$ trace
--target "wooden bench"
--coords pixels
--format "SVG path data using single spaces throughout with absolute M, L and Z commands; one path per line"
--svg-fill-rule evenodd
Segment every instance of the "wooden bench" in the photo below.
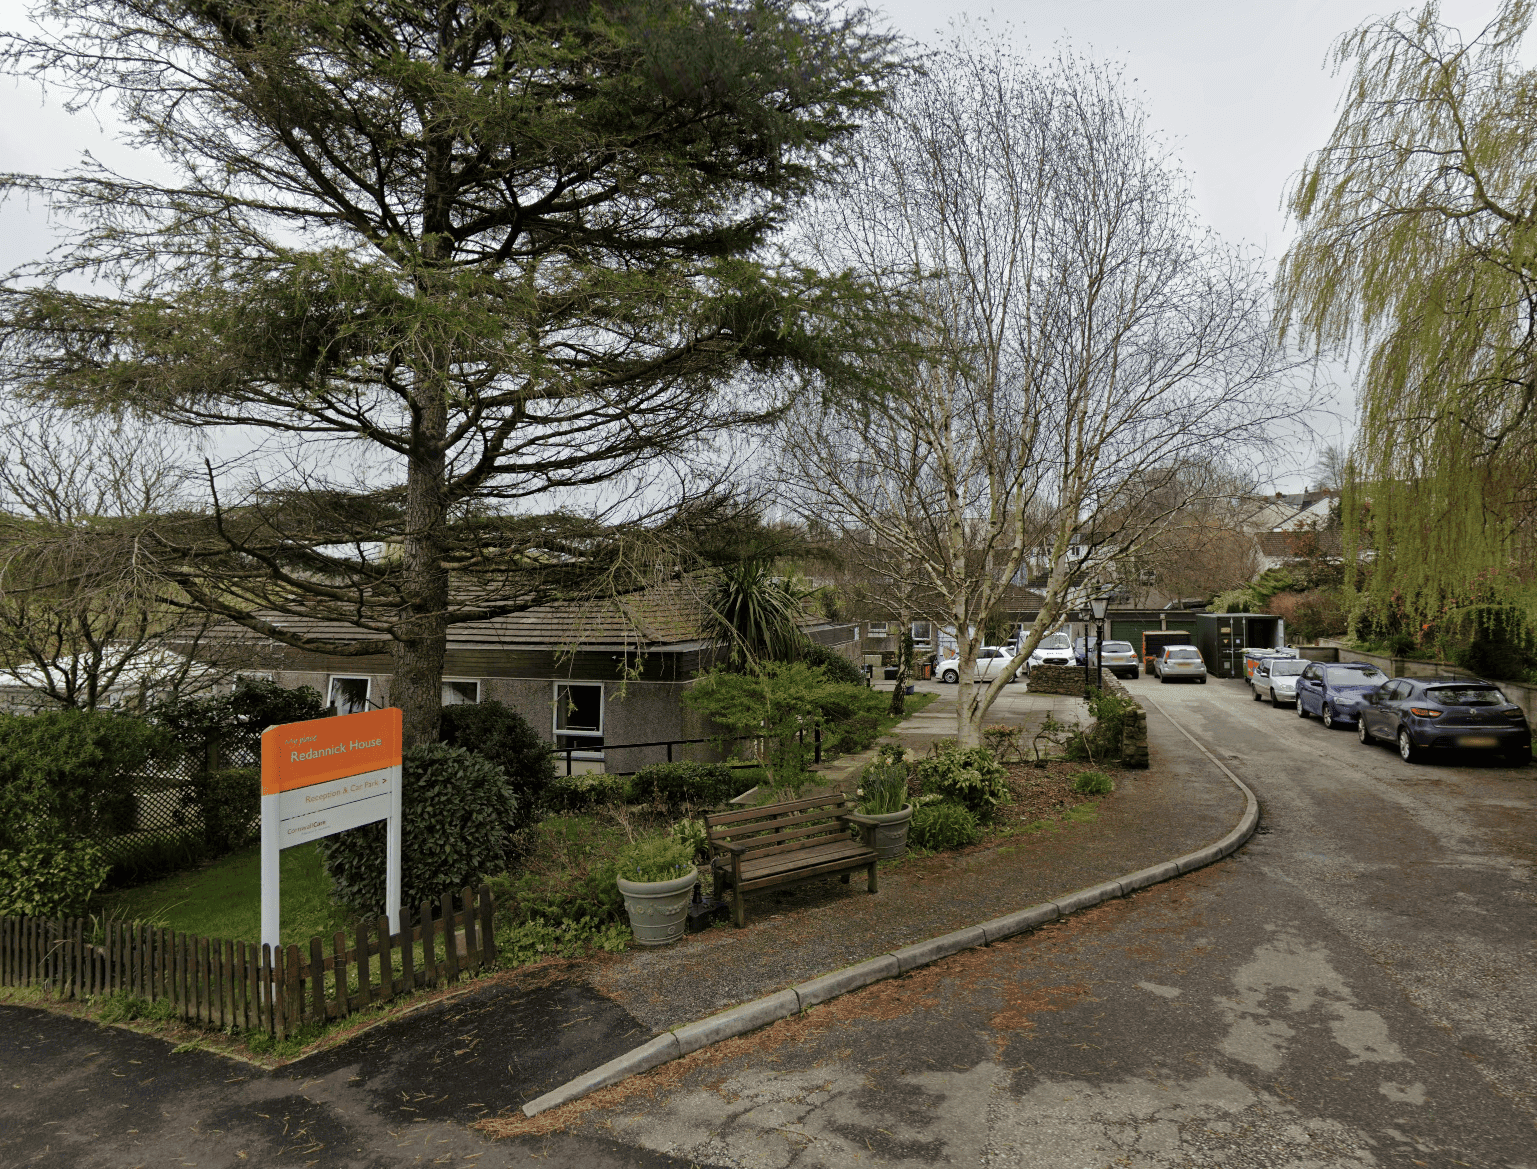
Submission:
M 745 892 L 841 873 L 843 882 L 848 884 L 851 870 L 866 869 L 868 893 L 878 893 L 876 858 L 873 840 L 876 821 L 855 812 L 848 797 L 842 793 L 705 816 L 716 898 L 721 897 L 727 884 L 734 890 L 733 919 L 738 928 L 745 924 Z M 847 832 L 849 823 L 859 827 L 862 838 L 853 840 Z

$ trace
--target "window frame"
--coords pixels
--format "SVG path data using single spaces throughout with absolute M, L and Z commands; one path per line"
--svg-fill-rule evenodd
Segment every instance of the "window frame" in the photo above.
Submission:
M 552 739 L 558 752 L 573 751 L 573 759 L 602 759 L 605 745 L 604 740 L 606 732 L 606 696 L 604 684 L 600 681 L 580 681 L 568 679 L 553 681 L 552 686 Z M 562 688 L 578 687 L 597 689 L 599 697 L 598 710 L 598 729 L 595 731 L 560 727 L 562 704 Z M 562 745 L 562 738 L 596 740 L 596 746 L 583 747 L 572 745 Z
M 473 702 L 443 703 L 443 705 L 480 705 L 483 688 L 483 681 L 479 678 L 451 676 L 443 676 L 440 680 L 440 687 L 447 687 L 450 683 L 471 684 L 475 686 L 476 697 Z
M 368 710 L 374 707 L 372 695 L 372 676 L 364 675 L 354 675 L 328 674 L 326 695 L 327 707 L 335 706 L 340 714 L 340 705 L 332 701 L 336 681 L 362 681 L 366 684 L 363 699 L 363 705 L 359 710 L 350 713 L 356 713 Z
M 866 636 L 870 638 L 885 638 L 889 636 L 889 622 L 876 622 L 872 621 L 867 623 L 866 632 Z

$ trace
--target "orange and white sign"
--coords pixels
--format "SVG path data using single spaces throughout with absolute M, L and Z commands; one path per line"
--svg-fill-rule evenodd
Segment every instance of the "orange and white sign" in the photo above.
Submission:
M 402 761 L 402 712 L 395 707 L 269 727 L 261 739 L 262 835 L 262 933 L 264 944 L 279 945 L 279 851 L 382 819 L 388 822 L 386 856 L 386 913 L 393 929 L 398 929 Z

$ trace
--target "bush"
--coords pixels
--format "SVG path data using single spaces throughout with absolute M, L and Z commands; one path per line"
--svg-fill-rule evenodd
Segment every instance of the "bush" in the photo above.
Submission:
M 670 836 L 673 841 L 689 848 L 693 856 L 697 858 L 705 856 L 708 852 L 708 830 L 704 821 L 693 819 L 684 819 L 675 824 L 671 830 Z
M 284 688 L 269 680 L 240 678 L 230 694 L 187 699 L 157 707 L 151 712 L 155 722 L 168 730 L 185 751 L 193 756 L 199 769 L 218 768 L 231 762 L 244 766 L 259 760 L 260 736 L 266 727 L 320 718 L 326 711 L 319 693 L 310 687 Z
M 634 773 L 632 790 L 643 798 L 649 796 L 670 807 L 688 806 L 707 807 L 722 803 L 740 794 L 732 769 L 723 764 L 704 764 L 693 762 L 676 762 L 649 766 Z
M 200 826 L 188 825 L 181 828 L 108 839 L 102 843 L 103 854 L 111 866 L 106 883 L 109 888 L 124 888 L 142 884 L 167 873 L 191 867 L 206 857 L 204 834 Z
M 1093 762 L 1120 758 L 1123 734 L 1138 708 L 1136 703 L 1111 691 L 1090 687 L 1086 703 L 1093 720 L 1090 728 L 1081 737 L 1075 736 L 1068 742 L 1065 754 L 1070 759 L 1090 758 Z
M 802 653 L 802 658 L 808 665 L 821 667 L 830 682 L 864 688 L 868 687 L 866 677 L 862 669 L 847 658 L 824 646 L 813 642 L 807 642 Z
M 435 904 L 440 896 L 477 883 L 483 876 L 505 870 L 511 855 L 510 831 L 518 819 L 518 801 L 500 768 L 472 752 L 440 743 L 412 746 L 404 755 L 402 847 L 402 898 L 412 911 L 423 899 Z M 357 913 L 378 914 L 385 908 L 385 823 L 379 822 L 322 839 L 318 846 L 333 883 L 333 897 Z
M 583 917 L 578 920 L 567 920 L 554 924 L 540 920 L 509 924 L 497 930 L 497 949 L 500 962 L 510 966 L 526 965 L 551 957 L 579 958 L 596 949 L 607 952 L 620 952 L 628 947 L 632 933 L 626 924 Z
M 443 708 L 440 736 L 442 742 L 474 752 L 501 768 L 519 802 L 520 814 L 528 822 L 546 806 L 549 787 L 556 777 L 557 765 L 550 745 L 521 714 L 497 701 L 489 700 L 476 704 L 458 704 Z
M 490 881 L 500 920 L 546 923 L 555 927 L 566 921 L 622 922 L 623 904 L 615 883 L 618 853 L 627 841 L 616 825 L 602 823 L 592 816 L 554 815 L 543 820 L 529 832 L 522 869 L 516 874 L 501 874 Z
M 889 705 L 889 695 L 861 685 L 857 686 L 840 684 L 829 689 L 820 703 L 820 721 L 823 728 L 823 753 L 830 751 L 845 754 L 866 750 L 881 733 L 882 719 Z
M 1103 795 L 1108 794 L 1114 790 L 1114 781 L 1107 773 L 1095 770 L 1080 772 L 1074 779 L 1072 790 L 1077 794 L 1090 795 Z
M 109 866 L 100 848 L 82 840 L 57 837 L 30 841 L 15 849 L 0 850 L 0 915 L 46 917 L 81 916 L 91 895 L 105 881 Z
M 153 757 L 175 750 L 169 735 L 160 727 L 137 717 L 92 711 L 56 710 L 30 715 L 0 715 L 0 848 L 20 848 L 34 841 L 64 837 L 104 837 L 133 829 L 137 804 L 133 793 L 134 775 Z
M 962 806 L 980 823 L 990 823 L 999 805 L 1009 802 L 1010 794 L 1005 780 L 1007 772 L 990 751 L 983 747 L 961 748 L 952 745 L 935 744 L 940 748 L 937 754 L 918 761 L 914 770 L 924 792 L 937 794 Z
M 545 804 L 553 812 L 578 812 L 615 803 L 621 804 L 634 802 L 635 788 L 632 776 L 619 776 L 600 773 L 582 773 L 569 776 L 557 775 L 546 790 Z
M 208 852 L 218 855 L 240 849 L 260 837 L 260 768 L 251 767 L 202 772 L 194 777 L 187 801 L 194 806 L 204 827 L 204 843 Z
M 616 876 L 631 882 L 658 882 L 672 880 L 685 876 L 694 866 L 694 852 L 689 846 L 669 837 L 658 837 L 638 842 L 623 850 L 618 858 Z
M 916 806 L 909 826 L 908 841 L 914 846 L 932 851 L 960 848 L 977 842 L 981 836 L 981 831 L 975 816 L 963 806 L 947 800 Z

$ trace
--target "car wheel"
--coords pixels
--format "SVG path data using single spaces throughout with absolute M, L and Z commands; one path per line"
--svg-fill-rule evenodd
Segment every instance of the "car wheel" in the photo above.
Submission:
M 1309 717 L 1308 713 L 1299 694 L 1296 699 L 1296 710 L 1299 718 L 1305 720 Z
M 1532 753 L 1530 748 L 1526 748 L 1507 753 L 1504 757 L 1505 765 L 1513 767 L 1524 767 L 1532 762 Z
M 1336 720 L 1334 714 L 1330 705 L 1326 702 L 1322 707 L 1321 721 L 1326 729 L 1334 729 L 1336 725 Z
M 1361 744 L 1371 746 L 1374 742 L 1374 737 L 1368 729 L 1364 718 L 1359 718 L 1357 724 L 1358 740 Z
M 1133 669 L 1130 674 L 1130 680 L 1137 680 L 1140 676 L 1140 671 L 1136 669 Z
M 941 681 L 948 684 L 954 684 L 958 683 L 958 674 L 953 671 L 947 671 L 942 676 Z
M 1279 709 L 1282 704 L 1278 699 L 1274 691 L 1272 689 L 1270 696 L 1270 702 L 1273 708 Z
M 1158 677 L 1161 684 L 1167 684 L 1167 677 L 1163 675 L 1159 671 Z
M 1261 700 L 1261 696 L 1257 688 L 1251 687 L 1252 699 L 1257 702 Z
M 1407 763 L 1417 763 L 1421 757 L 1421 750 L 1413 742 L 1407 730 L 1400 727 L 1397 738 L 1398 750 L 1401 759 Z
M 1197 679 L 1198 683 L 1204 685 L 1207 681 L 1207 676 L 1203 676 Z

